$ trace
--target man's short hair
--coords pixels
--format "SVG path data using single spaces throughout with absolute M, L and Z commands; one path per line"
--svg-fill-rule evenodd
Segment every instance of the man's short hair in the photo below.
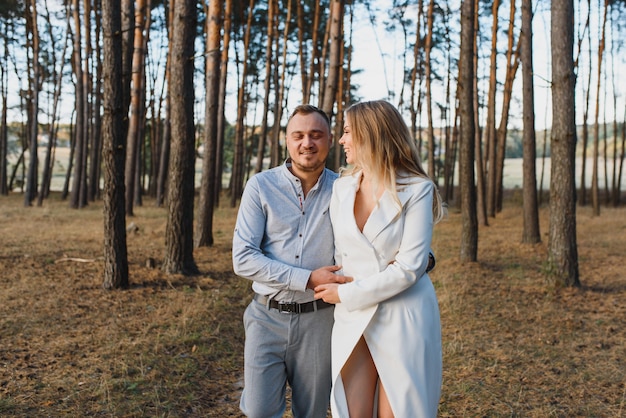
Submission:
M 290 115 L 288 119 L 288 123 L 295 115 L 300 114 L 306 115 L 314 113 L 318 113 L 323 117 L 326 122 L 328 126 L 329 132 L 331 132 L 330 121 L 329 117 L 324 111 L 317 107 L 313 105 L 307 104 L 303 104 L 297 106 Z

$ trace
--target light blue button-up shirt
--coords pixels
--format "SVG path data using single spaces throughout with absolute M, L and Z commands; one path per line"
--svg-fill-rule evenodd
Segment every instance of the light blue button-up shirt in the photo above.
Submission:
M 256 293 L 269 296 L 281 302 L 307 302 L 313 300 L 313 291 L 306 288 L 311 272 L 318 268 L 334 264 L 334 253 L 333 234 L 329 214 L 329 206 L 333 183 L 339 175 L 325 168 L 315 186 L 310 190 L 305 199 L 300 180 L 289 171 L 290 161 L 285 164 L 257 174 L 248 180 L 242 196 L 234 233 L 232 253 L 234 271 L 237 275 L 253 281 L 252 288 Z

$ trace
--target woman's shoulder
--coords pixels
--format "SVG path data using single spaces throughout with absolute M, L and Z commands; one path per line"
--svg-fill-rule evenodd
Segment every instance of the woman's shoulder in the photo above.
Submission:
M 398 177 L 396 182 L 398 191 L 418 190 L 431 188 L 434 187 L 434 183 L 430 178 L 414 175 L 403 177 Z
M 360 171 L 354 172 L 355 171 L 341 170 L 338 178 L 335 182 L 336 185 L 346 186 L 358 182 L 360 175 Z

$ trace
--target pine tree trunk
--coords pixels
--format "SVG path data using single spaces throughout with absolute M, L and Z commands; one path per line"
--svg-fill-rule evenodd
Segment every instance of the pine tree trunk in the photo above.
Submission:
M 344 12 L 342 0 L 331 0 L 330 9 L 331 7 L 330 18 L 330 42 L 328 64 L 328 74 L 325 81 L 325 86 L 323 95 L 322 108 L 332 120 L 334 112 L 334 106 L 338 89 L 339 68 L 343 65 L 343 58 L 340 53 L 343 40 L 342 34 L 343 30 L 343 24 L 342 26 Z
M 521 55 L 523 86 L 523 200 L 524 217 L 522 242 L 532 244 L 540 242 L 539 219 L 537 197 L 536 170 L 536 148 L 534 102 L 532 45 L 532 5 L 531 0 L 522 0 L 522 32 Z
M 551 138 L 551 172 L 549 240 L 548 249 L 548 266 L 557 286 L 580 286 L 576 237 L 576 217 L 574 169 L 576 138 L 575 109 L 575 76 L 573 62 L 573 28 L 572 24 L 574 11 L 572 0 L 553 0 L 551 7 L 552 90 L 552 106 L 553 122 Z
M 30 109 L 28 113 L 29 127 L 29 154 L 30 156 L 28 170 L 26 178 L 26 190 L 24 196 L 24 206 L 31 206 L 33 200 L 35 199 L 37 191 L 38 169 L 38 128 L 39 94 L 40 62 L 39 64 L 39 38 L 37 9 L 35 0 L 30 0 L 27 4 L 27 17 L 29 24 L 31 34 L 32 42 L 31 46 L 32 50 L 32 59 L 30 85 Z
M 121 13 L 119 0 L 102 0 L 103 53 L 103 123 L 102 127 L 103 143 L 104 186 L 103 192 L 104 214 L 104 276 L 103 285 L 105 289 L 125 288 L 129 287 L 129 278 L 125 221 L 124 186 L 124 175 L 125 143 L 124 120 L 126 113 L 123 102 L 123 92 L 120 86 L 122 82 L 122 52 Z
M 170 176 L 168 195 L 168 216 L 165 234 L 166 248 L 163 269 L 166 273 L 191 275 L 198 272 L 193 256 L 194 181 L 195 166 L 194 85 L 194 44 L 196 29 L 196 2 L 192 0 L 176 0 L 173 23 L 172 56 L 170 80 L 171 110 L 171 129 L 172 141 L 171 145 Z
M 206 46 L 207 51 L 205 80 L 206 90 L 204 150 L 202 165 L 202 172 L 196 232 L 196 247 L 213 245 L 213 237 L 212 233 L 213 219 L 215 176 L 215 159 L 217 147 L 217 125 L 219 98 L 220 63 L 221 53 L 220 49 L 221 41 L 222 3 L 218 1 L 209 2 L 207 25 Z
M 75 138 L 73 155 L 74 160 L 72 186 L 70 197 L 70 207 L 75 209 L 84 207 L 84 203 L 81 197 L 81 188 L 84 183 L 83 179 L 85 175 L 84 159 L 84 155 L 86 151 L 86 139 L 84 135 L 85 116 L 84 107 L 85 102 L 84 97 L 84 80 L 82 66 L 82 61 L 80 11 L 79 0 L 73 0 L 73 17 L 75 30 L 74 37 L 73 66 L 76 81 L 75 86 L 75 93 L 76 121 L 74 131 Z
M 478 226 L 476 210 L 476 193 L 474 179 L 474 144 L 475 134 L 473 96 L 473 63 L 474 13 L 474 0 L 463 0 L 461 7 L 461 45 L 459 91 L 459 100 L 461 120 L 461 137 L 459 173 L 461 194 L 461 208 L 462 224 L 460 258 L 462 262 L 473 262 L 477 260 L 478 233 Z

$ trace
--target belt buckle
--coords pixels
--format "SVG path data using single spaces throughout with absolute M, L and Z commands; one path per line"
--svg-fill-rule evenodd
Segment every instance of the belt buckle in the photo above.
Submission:
M 290 302 L 292 303 L 280 303 L 278 304 L 279 310 L 280 313 L 289 314 L 296 313 L 300 313 L 298 307 L 299 309 L 299 304 L 294 302 Z

